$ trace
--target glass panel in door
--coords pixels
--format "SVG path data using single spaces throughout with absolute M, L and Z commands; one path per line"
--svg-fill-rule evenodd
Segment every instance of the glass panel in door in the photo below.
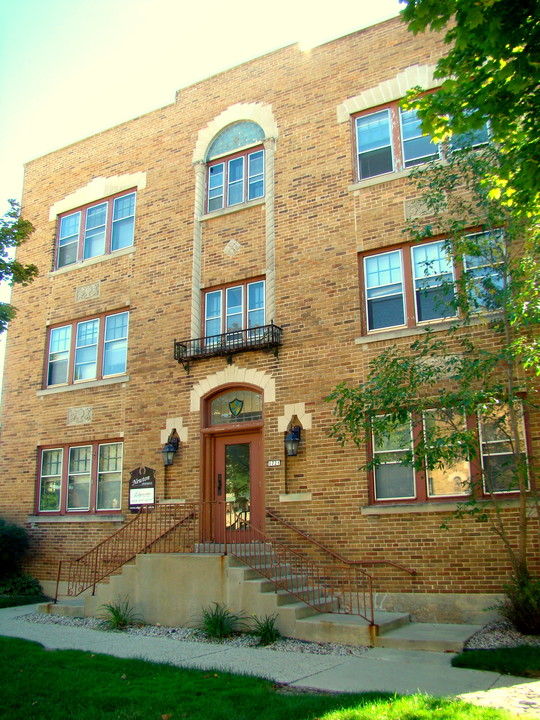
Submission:
M 250 443 L 225 444 L 225 484 L 227 508 L 226 517 L 226 530 L 243 530 L 250 519 Z

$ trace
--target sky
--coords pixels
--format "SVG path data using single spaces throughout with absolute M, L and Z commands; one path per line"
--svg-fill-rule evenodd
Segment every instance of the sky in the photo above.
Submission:
M 177 90 L 250 59 L 296 42 L 306 49 L 397 15 L 400 9 L 399 0 L 335 0 L 318 4 L 312 0 L 273 0 L 264 7 L 250 0 L 206 0 L 202 2 L 178 0 L 0 0 L 0 215 L 7 211 L 7 198 L 22 199 L 23 163 L 100 131 L 173 102 Z M 0 299 L 5 300 L 5 290 L 0 289 Z

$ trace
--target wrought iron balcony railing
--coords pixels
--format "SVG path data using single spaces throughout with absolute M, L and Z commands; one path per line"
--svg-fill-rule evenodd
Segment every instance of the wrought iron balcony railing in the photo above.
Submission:
M 274 349 L 275 354 L 282 343 L 282 329 L 273 323 L 268 325 L 247 329 L 230 331 L 225 333 L 200 338 L 174 342 L 174 357 L 189 373 L 189 363 L 193 360 L 215 356 L 230 356 L 235 353 L 261 349 Z

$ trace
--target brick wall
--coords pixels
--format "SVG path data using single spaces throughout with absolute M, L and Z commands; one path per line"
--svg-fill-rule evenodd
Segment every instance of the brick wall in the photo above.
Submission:
M 28 163 L 23 201 L 24 215 L 38 228 L 31 241 L 19 251 L 19 260 L 36 262 L 41 273 L 31 287 L 14 289 L 13 301 L 20 311 L 9 329 L 3 403 L 2 446 L 4 478 L 0 483 L 0 514 L 30 527 L 34 550 L 29 570 L 42 579 L 54 579 L 58 558 L 81 554 L 120 525 L 92 517 L 42 522 L 35 515 L 38 447 L 124 438 L 123 508 L 127 508 L 128 471 L 142 464 L 156 469 L 158 498 L 199 499 L 203 478 L 200 412 L 192 408 L 191 389 L 229 366 L 224 356 L 192 362 L 189 375 L 173 359 L 173 340 L 190 339 L 194 234 L 195 171 L 191 161 L 199 132 L 224 110 L 240 102 L 269 104 L 278 128 L 274 168 L 275 306 L 275 323 L 284 329 L 278 358 L 266 351 L 238 353 L 231 359 L 236 368 L 261 371 L 275 380 L 275 397 L 264 403 L 264 489 L 266 506 L 350 559 L 387 559 L 417 570 L 414 579 L 398 572 L 377 570 L 386 591 L 459 592 L 497 592 L 510 570 L 501 545 L 485 526 L 466 520 L 453 521 L 447 531 L 439 528 L 449 511 L 404 510 L 367 514 L 370 501 L 366 474 L 358 469 L 365 460 L 365 450 L 339 446 L 329 435 L 333 409 L 323 400 L 339 381 L 360 381 L 371 358 L 385 347 L 385 342 L 354 343 L 361 334 L 358 252 L 401 243 L 405 200 L 412 192 L 406 177 L 355 190 L 353 125 L 336 121 L 336 108 L 346 100 L 395 76 L 410 65 L 433 65 L 444 46 L 438 36 L 411 37 L 395 19 L 304 52 L 292 45 L 179 91 L 175 103 Z M 53 273 L 56 221 L 49 219 L 49 207 L 99 177 L 146 172 L 146 186 L 138 191 L 134 251 Z M 42 393 L 47 326 L 129 307 L 130 311 L 128 381 L 54 393 Z M 202 220 L 202 289 L 266 274 L 268 218 L 264 202 Z M 286 459 L 278 419 L 290 403 L 303 403 L 312 420 L 311 429 L 304 429 L 300 455 Z M 181 417 L 188 436 L 174 465 L 165 470 L 161 460 L 161 433 L 168 419 Z M 68 427 L 67 414 L 71 407 L 92 407 L 91 423 Z M 77 301 L 76 289 L 99 282 L 99 296 Z M 535 415 L 530 424 L 534 447 L 538 445 L 539 421 Z M 237 254 L 227 255 L 223 250 L 232 239 L 239 243 Z M 302 492 L 305 499 L 284 503 L 283 496 Z M 282 460 L 279 466 L 267 467 L 270 459 Z M 492 340 L 483 328 L 476 333 Z M 515 507 L 504 511 L 514 517 Z

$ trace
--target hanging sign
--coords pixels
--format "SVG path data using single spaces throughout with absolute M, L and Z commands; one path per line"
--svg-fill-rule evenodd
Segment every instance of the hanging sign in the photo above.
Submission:
M 155 470 L 147 467 L 139 467 L 130 472 L 129 489 L 129 508 L 131 512 L 135 513 L 144 505 L 155 505 L 155 489 L 156 485 L 155 474 Z

